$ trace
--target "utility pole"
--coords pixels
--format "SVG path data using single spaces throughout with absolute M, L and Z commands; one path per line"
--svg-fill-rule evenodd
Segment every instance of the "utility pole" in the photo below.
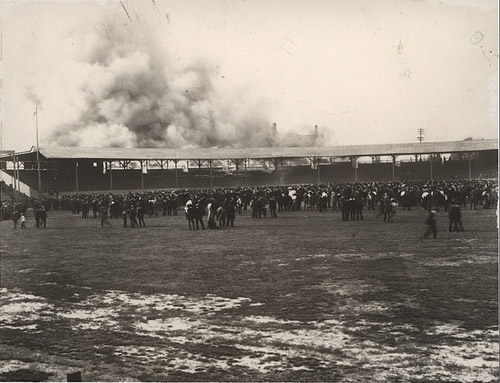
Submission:
M 424 134 L 425 130 L 423 128 L 419 128 L 418 131 L 418 136 L 417 138 L 421 144 L 424 139 Z M 418 158 L 417 160 L 417 155 L 415 155 L 415 161 L 417 162 Z
M 424 139 L 424 134 L 425 130 L 423 128 L 419 128 L 418 131 L 418 136 L 417 138 L 421 144 Z
M 36 117 L 36 136 L 37 152 L 37 156 L 38 176 L 38 189 L 39 193 L 42 193 L 41 180 L 41 169 L 39 153 L 40 148 L 39 147 L 39 143 L 38 124 L 38 110 L 36 105 L 35 115 Z

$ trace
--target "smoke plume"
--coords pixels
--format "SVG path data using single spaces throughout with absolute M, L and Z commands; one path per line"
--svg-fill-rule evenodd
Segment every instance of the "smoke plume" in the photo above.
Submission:
M 196 62 L 179 64 L 173 59 L 174 55 L 158 43 L 156 31 L 141 21 L 135 10 L 117 18 L 108 18 L 87 26 L 77 26 L 69 33 L 46 62 L 41 62 L 32 85 L 28 91 L 29 97 L 43 109 L 56 108 L 59 115 L 56 122 L 43 139 L 44 144 L 54 146 L 120 147 L 252 147 L 278 145 L 271 131 L 271 125 L 261 104 L 248 94 L 226 94 L 217 86 L 220 80 L 213 64 Z

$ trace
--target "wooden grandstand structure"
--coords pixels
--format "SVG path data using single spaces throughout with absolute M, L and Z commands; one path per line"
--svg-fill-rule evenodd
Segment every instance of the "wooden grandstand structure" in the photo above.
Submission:
M 19 183 L 20 175 L 37 173 L 38 164 L 37 155 L 40 163 L 45 184 L 57 185 L 63 179 L 71 178 L 75 192 L 82 191 L 80 186 L 83 174 L 91 173 L 100 178 L 106 177 L 107 181 L 101 183 L 104 190 L 114 190 L 113 177 L 114 170 L 132 170 L 136 181 L 132 188 L 145 189 L 145 175 L 150 171 L 170 171 L 173 181 L 164 186 L 178 188 L 185 185 L 179 185 L 179 162 L 194 163 L 207 181 L 202 186 L 210 187 L 214 186 L 214 172 L 220 172 L 220 162 L 225 161 L 232 163 L 237 177 L 244 177 L 244 185 L 248 185 L 249 164 L 257 162 L 269 163 L 277 183 L 290 183 L 285 178 L 284 168 L 291 163 L 305 161 L 316 173 L 316 182 L 329 182 L 328 177 L 322 177 L 320 169 L 338 162 L 346 162 L 351 169 L 352 181 L 358 181 L 358 159 L 364 157 L 379 158 L 386 155 L 390 160 L 384 167 L 390 167 L 389 179 L 396 180 L 397 157 L 408 156 L 428 155 L 431 160 L 424 163 L 428 170 L 426 178 L 433 180 L 436 166 L 431 159 L 442 154 L 460 154 L 468 166 L 465 173 L 459 173 L 469 178 L 473 177 L 472 162 L 477 161 L 478 156 L 487 154 L 488 161 L 498 163 L 498 140 L 494 139 L 479 140 L 431 142 L 394 144 L 313 147 L 222 148 L 177 149 L 173 148 L 95 148 L 73 147 L 42 147 L 38 150 L 34 145 L 29 151 L 22 152 L 4 151 L 0 154 L 0 163 L 2 170 L 7 171 Z M 140 172 L 140 183 L 137 176 Z M 160 183 L 153 186 L 157 189 Z

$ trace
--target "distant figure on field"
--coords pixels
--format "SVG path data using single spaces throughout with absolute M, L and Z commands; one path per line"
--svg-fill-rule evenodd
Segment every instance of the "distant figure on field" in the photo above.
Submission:
M 145 213 L 145 209 L 146 207 L 143 200 L 140 198 L 139 197 L 139 202 L 137 205 L 137 215 L 139 226 L 146 227 L 144 219 Z M 176 215 L 176 214 L 177 213 L 173 214 Z
M 391 199 L 387 196 L 385 196 L 383 200 L 383 222 L 389 222 L 387 223 L 393 222 L 393 217 L 394 213 L 393 206 Z
M 102 203 L 99 208 L 99 210 L 101 221 L 101 227 L 104 227 L 104 225 L 109 226 L 111 226 L 111 224 L 108 219 L 108 207 L 103 203 Z
M 35 209 L 35 215 L 36 227 L 40 229 L 40 225 L 43 224 L 43 227 L 46 228 L 47 216 L 46 210 L 44 206 Z
M 26 219 L 24 214 L 22 213 L 21 212 L 20 223 L 21 221 L 21 227 L 19 228 L 23 229 L 26 229 Z
M 269 207 L 272 219 L 273 218 L 277 218 L 277 212 L 276 214 L 277 206 L 277 201 L 275 197 L 271 197 L 269 203 Z
M 427 218 L 424 223 L 427 225 L 427 229 L 424 233 L 423 238 L 426 239 L 431 233 L 433 234 L 433 238 L 436 239 L 437 237 L 437 225 L 436 214 L 436 210 L 431 210 Z
M 16 210 L 12 213 L 12 218 L 11 216 L 14 225 L 14 229 L 18 229 L 17 228 L 18 221 L 20 217 L 20 213 Z
M 449 209 L 448 211 L 449 223 L 449 232 L 456 231 L 464 231 L 461 220 L 461 211 L 460 206 L 456 204 L 452 204 Z
M 227 207 L 226 212 L 227 223 L 226 226 L 229 227 L 229 226 L 233 227 L 236 214 L 236 208 L 234 204 L 235 203 L 230 202 Z

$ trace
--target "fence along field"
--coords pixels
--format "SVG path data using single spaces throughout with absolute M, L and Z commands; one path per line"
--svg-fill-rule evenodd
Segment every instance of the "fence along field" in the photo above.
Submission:
M 342 222 L 339 213 L 290 212 L 273 219 L 251 219 L 249 210 L 236 218 L 235 228 L 190 232 L 183 215 L 147 219 L 147 228 L 123 229 L 119 220 L 112 220 L 113 227 L 101 229 L 98 219 L 84 220 L 67 212 L 49 212 L 48 228 L 37 230 L 29 218 L 27 231 L 13 230 L 10 222 L 1 222 L 1 308 L 2 346 L 0 380 L 66 380 L 67 374 L 81 370 L 83 380 L 216 381 L 228 380 L 382 382 L 393 381 L 498 382 L 498 298 L 497 219 L 495 210 L 462 210 L 465 232 L 447 232 L 447 214 L 438 214 L 438 240 L 421 240 L 426 212 L 417 207 L 411 211 L 398 210 L 394 223 L 384 225 L 374 212 L 364 212 L 365 220 Z

